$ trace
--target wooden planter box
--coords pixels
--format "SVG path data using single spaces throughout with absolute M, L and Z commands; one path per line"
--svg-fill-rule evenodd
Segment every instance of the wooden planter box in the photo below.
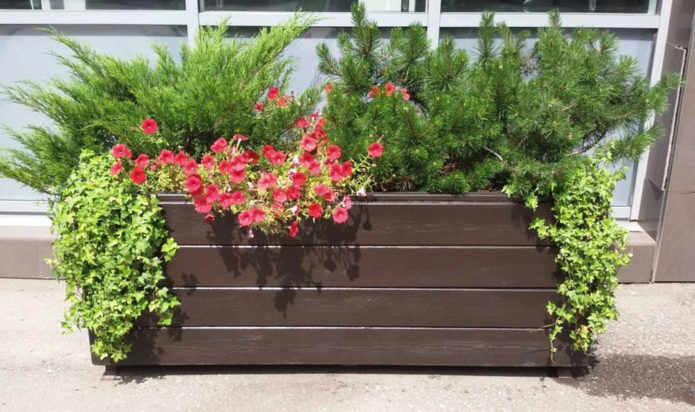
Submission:
M 582 366 L 587 358 L 571 351 L 561 343 L 553 365 L 550 361 L 547 333 L 543 326 L 550 322 L 545 308 L 547 301 L 556 300 L 557 270 L 552 251 L 527 230 L 532 213 L 498 193 L 484 193 L 461 196 L 399 193 L 372 195 L 354 204 L 348 224 L 338 226 L 329 221 L 302 225 L 297 240 L 285 236 L 269 237 L 259 233 L 251 240 L 239 229 L 232 214 L 206 224 L 183 195 L 158 194 L 172 236 L 181 247 L 165 272 L 182 304 L 171 327 L 156 327 L 153 318 L 143 318 L 133 333 L 133 351 L 120 365 L 301 364 L 370 365 L 529 366 Z M 95 364 L 110 364 L 94 358 Z

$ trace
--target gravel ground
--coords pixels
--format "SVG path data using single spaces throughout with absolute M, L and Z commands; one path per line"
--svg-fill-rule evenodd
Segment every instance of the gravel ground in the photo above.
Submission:
M 130 369 L 114 377 L 103 375 L 104 368 L 90 365 L 87 337 L 84 331 L 62 336 L 59 323 L 64 305 L 62 301 L 63 286 L 53 281 L 0 279 L 0 317 L 4 320 L 0 333 L 0 411 L 87 410 L 214 410 L 303 411 L 506 410 L 514 411 L 575 410 L 627 411 L 632 410 L 695 411 L 695 284 L 622 285 L 619 290 L 618 303 L 622 318 L 612 324 L 601 340 L 597 353 L 597 364 L 584 376 L 574 379 L 549 378 L 546 370 L 531 369 L 278 367 L 156 368 Z

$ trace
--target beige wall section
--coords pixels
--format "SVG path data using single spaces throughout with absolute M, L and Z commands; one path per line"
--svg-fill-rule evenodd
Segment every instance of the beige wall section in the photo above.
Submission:
M 52 278 L 51 270 L 44 260 L 51 257 L 51 248 L 52 236 L 47 227 L 3 227 L 0 231 L 0 277 L 19 278 Z

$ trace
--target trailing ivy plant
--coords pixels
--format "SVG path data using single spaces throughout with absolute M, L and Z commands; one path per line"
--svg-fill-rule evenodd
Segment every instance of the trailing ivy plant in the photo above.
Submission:
M 616 182 L 624 178 L 624 168 L 613 172 L 604 166 L 611 163 L 616 144 L 609 144 L 594 157 L 586 157 L 583 164 L 569 170 L 565 181 L 553 189 L 553 221 L 537 218 L 531 225 L 541 239 L 548 239 L 557 250 L 556 261 L 564 275 L 558 287 L 558 294 L 563 298 L 559 304 L 549 302 L 546 308 L 555 321 L 550 325 L 551 354 L 555 352 L 554 342 L 560 334 L 567 333 L 573 344 L 573 349 L 588 352 L 595 337 L 604 331 L 608 322 L 617 318 L 614 292 L 618 284 L 617 269 L 629 263 L 630 255 L 625 252 L 627 231 L 616 222 L 612 215 L 612 195 Z
M 136 321 L 146 309 L 158 315 L 160 325 L 171 324 L 173 309 L 180 303 L 167 287 L 163 286 L 163 263 L 170 260 L 178 247 L 168 233 L 155 198 L 148 194 L 128 179 L 118 182 L 118 177 L 109 174 L 111 160 L 107 155 L 95 156 L 86 151 L 81 157 L 79 166 L 68 180 L 60 201 L 52 205 L 53 232 L 58 236 L 53 245 L 53 261 L 54 275 L 66 282 L 66 299 L 70 304 L 62 326 L 69 331 L 74 327 L 88 329 L 93 335 L 92 352 L 102 359 L 108 357 L 115 361 L 125 359 L 131 347 L 127 337 Z

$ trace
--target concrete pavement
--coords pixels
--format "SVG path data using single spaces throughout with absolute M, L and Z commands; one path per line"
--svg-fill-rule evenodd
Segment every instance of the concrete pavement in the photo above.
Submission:
M 0 279 L 0 411 L 111 410 L 201 410 L 302 411 L 511 410 L 555 411 L 564 410 L 620 410 L 695 411 L 695 284 L 622 285 L 617 293 L 621 320 L 613 323 L 601 340 L 598 350 L 598 364 L 585 376 L 575 379 L 550 378 L 545 370 L 445 368 L 242 367 L 132 369 L 113 377 L 103 375 L 103 367 L 91 366 L 86 332 L 61 335 L 60 322 L 63 309 L 63 285 L 49 280 Z

